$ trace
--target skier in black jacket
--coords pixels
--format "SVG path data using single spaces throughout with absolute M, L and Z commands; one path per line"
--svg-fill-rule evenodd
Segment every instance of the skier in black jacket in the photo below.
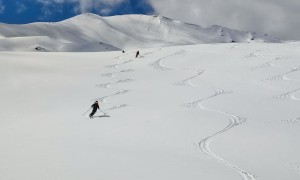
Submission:
M 139 50 L 138 52 L 137 50 L 135 58 L 136 56 L 136 59 L 139 55 Z
M 91 118 L 93 118 L 93 116 L 96 112 L 98 108 L 100 110 L 99 106 L 98 101 L 94 101 L 96 102 L 91 106 L 92 109 L 93 107 L 93 109 L 89 116 Z

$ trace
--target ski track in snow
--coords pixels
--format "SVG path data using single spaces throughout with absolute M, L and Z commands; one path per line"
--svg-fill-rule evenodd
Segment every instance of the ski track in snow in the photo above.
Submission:
M 299 88 L 297 89 L 296 89 L 292 91 L 282 94 L 278 96 L 276 96 L 273 98 L 280 99 L 287 99 L 296 101 L 300 101 L 300 99 L 296 97 L 295 96 L 294 94 L 300 91 L 300 88 Z
M 299 176 L 300 174 L 300 163 L 298 162 L 292 162 L 294 163 L 290 163 L 290 168 L 294 170 Z
M 135 60 L 129 60 L 121 63 L 105 66 L 108 68 L 117 69 L 118 69 L 120 68 L 118 67 L 132 62 Z
M 196 74 L 188 78 L 181 81 L 175 83 L 175 85 L 184 86 L 198 86 L 194 84 L 190 81 L 190 80 L 194 79 L 198 77 L 205 72 L 203 71 L 205 70 L 196 70 L 190 69 L 192 71 L 195 71 L 196 73 Z M 190 70 L 188 69 L 185 70 Z
M 104 96 L 103 97 L 94 99 L 95 102 L 96 100 L 102 102 L 102 103 L 106 102 L 106 99 L 112 97 L 123 94 L 130 92 L 129 90 L 119 90 L 119 91 L 115 93 L 110 95 Z
M 203 153 L 214 159 L 218 162 L 221 163 L 227 167 L 238 173 L 242 176 L 244 180 L 255 180 L 256 178 L 257 177 L 253 174 L 239 167 L 232 164 L 228 161 L 216 155 L 210 148 L 210 144 L 213 139 L 222 134 L 227 132 L 228 131 L 232 128 L 246 122 L 247 119 L 233 114 L 217 110 L 207 108 L 202 105 L 203 102 L 210 99 L 215 98 L 221 95 L 232 93 L 232 91 L 226 91 L 222 89 L 215 89 L 215 93 L 212 95 L 202 99 L 186 104 L 185 106 L 189 108 L 199 108 L 203 110 L 212 112 L 220 114 L 224 116 L 228 119 L 229 119 L 229 123 L 224 129 L 220 130 L 209 136 L 199 142 L 198 141 L 198 146 Z M 192 83 L 191 84 L 191 80 L 196 78 L 200 76 L 200 75 L 204 73 L 204 70 L 184 69 L 180 69 L 183 70 L 192 70 L 196 72 L 196 74 L 184 80 L 174 83 L 175 85 L 190 86 L 198 86 Z M 161 65 L 161 62 L 171 56 L 178 55 L 176 54 L 180 54 L 184 51 L 179 51 L 171 55 L 163 57 L 151 64 L 149 64 L 157 70 L 163 71 L 170 70 L 176 70 L 165 66 Z
M 212 112 L 220 114 L 224 116 L 229 119 L 229 124 L 223 129 L 207 137 L 199 142 L 198 145 L 202 152 L 206 154 L 210 157 L 218 161 L 218 162 L 223 164 L 233 170 L 237 172 L 242 176 L 244 180 L 255 180 L 255 175 L 245 170 L 230 163 L 229 161 L 225 160 L 214 153 L 210 148 L 210 144 L 213 139 L 222 134 L 227 132 L 228 131 L 232 128 L 246 122 L 247 119 L 236 115 L 225 112 L 212 109 L 205 107 L 201 104 L 206 100 L 218 97 L 218 96 L 230 93 L 230 91 L 225 91 L 221 89 L 216 89 L 216 92 L 212 95 L 206 98 L 193 102 L 187 104 L 186 107 L 191 108 L 199 108 L 203 110 Z
M 115 82 L 108 83 L 97 85 L 96 86 L 104 88 L 112 88 L 112 84 L 113 85 L 121 83 L 125 83 L 135 81 L 132 79 L 122 79 Z M 127 93 L 130 91 L 128 90 L 127 90 L 121 89 L 123 90 L 118 90 L 118 92 L 114 93 L 114 94 L 94 99 L 102 102 L 106 102 L 106 99 L 112 97 Z M 135 71 L 132 69 L 126 69 L 120 71 L 108 73 L 102 74 L 103 77 L 107 77 L 111 78 L 115 77 L 116 74 L 121 73 L 126 73 Z M 107 68 L 114 69 L 118 69 L 121 67 L 119 66 L 125 65 L 134 61 L 136 60 L 128 60 L 123 62 L 111 65 L 106 66 Z M 107 109 L 104 111 L 108 111 L 123 108 L 129 106 L 126 104 L 120 104 L 122 105 L 117 105 Z M 143 55 L 148 55 L 156 52 L 149 52 Z M 113 59 L 121 59 L 121 56 L 118 56 Z M 174 55 L 178 54 L 179 53 L 175 53 Z M 161 49 L 160 47 L 159 52 Z
M 121 83 L 125 83 L 135 81 L 132 79 L 122 79 L 115 82 L 108 83 L 97 85 L 96 86 L 104 88 L 112 88 L 112 84 L 113 85 Z M 96 100 L 97 100 L 101 102 L 106 102 L 106 99 L 112 97 L 116 96 L 130 92 L 129 90 L 125 90 L 123 89 L 113 94 L 109 95 L 99 98 L 93 99 Z M 114 78 L 116 74 L 121 73 L 125 73 L 132 72 L 135 70 L 131 69 L 124 69 L 126 70 L 121 70 L 116 72 L 106 73 L 101 75 L 104 77 Z M 114 69 L 118 69 L 121 67 L 119 66 L 125 65 L 134 61 L 136 60 L 128 60 L 123 62 L 111 65 L 106 66 L 107 68 Z M 128 106 L 127 104 L 123 104 L 119 105 L 116 105 L 112 107 L 105 110 L 103 111 L 108 111 L 117 109 L 124 108 Z M 148 55 L 156 52 L 149 52 L 144 54 L 144 55 Z M 112 58 L 115 59 L 121 59 L 121 56 L 116 56 L 118 57 Z M 159 52 L 161 49 L 160 47 Z
M 112 88 L 112 85 L 114 85 L 122 83 L 126 83 L 134 81 L 133 79 L 122 79 L 115 82 L 106 83 L 104 84 L 96 85 L 97 87 L 108 88 Z M 130 92 L 129 90 L 121 89 L 121 90 L 119 89 L 116 93 L 99 98 L 93 99 L 96 100 L 97 100 L 103 103 L 104 102 L 106 102 L 106 99 L 109 98 L 120 95 Z M 126 70 L 122 70 L 115 72 L 108 73 L 102 74 L 103 77 L 107 77 L 111 78 L 115 77 L 116 74 L 121 73 L 126 73 L 135 71 L 132 69 L 124 69 Z M 123 62 L 111 65 L 105 66 L 108 68 L 115 69 L 119 69 L 120 67 L 121 66 L 132 62 L 135 60 L 128 60 Z M 105 110 L 103 111 L 109 111 L 127 107 L 129 105 L 125 104 L 120 104 L 122 105 L 116 105 L 112 107 Z M 118 56 L 113 59 L 120 59 L 121 57 L 122 56 Z
M 258 70 L 260 70 L 264 68 L 274 67 L 278 65 L 274 64 L 283 58 L 278 57 L 280 58 L 276 58 L 273 60 L 268 62 L 252 68 L 251 70 L 253 71 Z
M 153 54 L 162 50 L 162 48 L 158 48 L 156 51 L 152 51 L 144 53 L 145 54 L 143 54 L 139 56 L 144 57 L 148 55 Z
M 287 120 L 282 120 L 281 122 L 284 124 L 300 124 L 300 117 L 296 118 L 295 118 Z
M 179 50 L 181 51 L 178 51 L 170 55 L 163 57 L 159 59 L 153 63 L 150 64 L 150 66 L 151 66 L 155 69 L 159 71 L 163 71 L 172 70 L 171 68 L 166 67 L 161 64 L 163 60 L 164 60 L 170 57 L 178 55 L 184 53 L 184 50 Z
M 232 49 L 234 49 L 237 45 L 238 44 L 234 44 L 231 48 Z
M 117 71 L 119 72 L 114 72 L 110 73 L 102 74 L 103 77 L 111 77 L 111 78 L 115 76 L 115 74 L 122 73 L 131 72 L 135 71 L 131 69 L 125 69 L 127 70 Z
M 122 83 L 131 82 L 135 80 L 131 79 L 122 79 L 120 80 L 115 82 L 109 83 L 104 84 L 96 85 L 97 87 L 110 88 L 111 88 L 111 85 Z
M 124 108 L 128 106 L 127 104 L 120 104 L 122 105 L 117 105 L 103 111 L 108 111 L 117 109 Z
M 300 67 L 294 67 L 289 71 L 285 73 L 279 74 L 271 77 L 264 80 L 260 80 L 263 82 L 268 82 L 280 80 L 289 81 L 300 82 L 300 80 L 298 80 L 292 79 L 287 77 L 288 75 L 293 73 L 296 72 L 300 71 Z M 292 91 L 284 93 L 274 97 L 272 98 L 279 99 L 287 99 L 289 100 L 300 101 L 300 99 L 295 96 L 295 92 L 296 94 L 299 90 L 300 92 L 300 88 L 299 88 Z M 252 68 L 252 70 L 257 70 L 268 67 L 272 66 L 276 66 L 273 64 L 271 64 L 280 60 L 282 60 L 282 57 L 278 57 L 271 61 L 256 67 Z
M 121 79 L 121 80 L 114 82 L 97 85 L 96 86 L 104 88 L 112 88 L 112 84 L 113 85 L 121 83 L 125 83 L 130 82 L 135 80 L 131 79 Z M 129 92 L 129 90 L 125 90 L 123 89 L 113 94 L 109 95 L 99 98 L 93 99 L 96 100 L 97 100 L 101 102 L 106 102 L 106 99 L 112 97 L 127 93 Z M 102 74 L 103 77 L 107 77 L 111 78 L 115 77 L 116 74 L 121 73 L 133 72 L 135 70 L 131 69 L 126 69 L 120 71 Z M 107 68 L 114 69 L 118 69 L 121 67 L 119 66 L 125 65 L 134 61 L 136 60 L 128 60 L 123 62 L 111 65 L 106 66 Z M 104 111 L 108 111 L 123 108 L 129 106 L 126 104 L 120 104 L 122 105 L 117 105 L 107 109 Z M 169 56 L 163 58 L 162 61 L 165 58 L 182 53 L 182 51 L 179 51 Z M 148 55 L 156 52 L 149 52 L 144 54 L 144 55 Z M 116 56 L 118 57 L 112 58 L 115 59 L 121 59 L 121 56 Z M 158 51 L 159 51 L 162 49 L 160 48 Z M 159 62 L 158 65 L 160 66 Z
M 298 67 L 291 69 L 291 70 L 285 73 L 274 76 L 267 79 L 263 80 L 263 82 L 273 81 L 280 80 L 293 81 L 300 82 L 300 80 L 296 80 L 288 78 L 287 75 L 288 75 L 295 72 L 300 71 L 300 67 Z
M 258 57 L 260 54 L 258 53 L 262 51 L 260 48 L 259 50 L 255 50 L 252 52 L 247 56 L 246 55 L 246 59 Z

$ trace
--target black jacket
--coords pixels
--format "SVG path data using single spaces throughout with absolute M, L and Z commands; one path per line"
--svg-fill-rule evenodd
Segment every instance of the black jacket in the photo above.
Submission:
M 98 103 L 94 103 L 91 107 L 94 109 L 100 109 Z

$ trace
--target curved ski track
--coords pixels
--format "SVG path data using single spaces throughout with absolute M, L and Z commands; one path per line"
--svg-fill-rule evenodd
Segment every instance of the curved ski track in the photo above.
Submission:
M 265 68 L 268 68 L 274 66 L 278 66 L 274 63 L 277 62 L 283 58 L 279 57 L 277 58 L 276 58 L 273 60 L 268 62 L 252 68 L 251 70 L 253 71 L 258 70 Z
M 295 67 L 297 68 L 294 68 L 289 71 L 285 73 L 274 76 L 269 78 L 265 80 L 263 80 L 264 82 L 269 81 L 279 80 L 294 81 L 299 82 L 299 80 L 294 80 L 287 77 L 287 75 L 288 75 L 295 72 L 300 71 L 300 67 Z
M 216 97 L 228 93 L 225 91 L 220 89 L 216 89 L 216 92 L 212 95 L 206 98 L 193 102 L 187 104 L 187 107 L 192 108 L 199 108 L 203 110 L 217 113 L 223 115 L 227 117 L 229 121 L 229 124 L 223 129 L 219 131 L 218 131 L 204 139 L 199 142 L 198 145 L 202 152 L 203 152 L 212 158 L 223 164 L 228 167 L 237 172 L 242 176 L 244 180 L 255 180 L 255 175 L 247 171 L 232 164 L 228 161 L 216 155 L 210 148 L 210 143 L 213 139 L 222 134 L 227 132 L 228 131 L 232 128 L 241 124 L 245 122 L 247 119 L 236 115 L 225 112 L 207 108 L 202 105 L 202 102 L 207 101 L 205 100 L 211 99 Z
M 294 93 L 298 93 L 296 92 L 300 91 L 300 88 L 297 89 L 286 93 L 285 93 L 275 97 L 275 98 L 280 99 L 288 99 L 296 101 L 300 101 L 300 99 L 296 97 L 295 97 Z
M 166 67 L 161 64 L 163 60 L 164 60 L 170 57 L 178 55 L 184 53 L 184 50 L 179 50 L 181 51 L 178 51 L 170 55 L 163 57 L 159 59 L 153 63 L 150 64 L 150 66 L 151 66 L 155 69 L 161 71 L 173 70 L 170 68 Z
M 204 73 L 204 70 L 196 70 L 190 69 L 191 71 L 195 71 L 196 73 L 195 75 L 181 81 L 175 83 L 175 85 L 186 86 L 198 86 L 194 84 L 189 81 L 198 77 Z M 186 70 L 188 70 L 187 68 Z
M 228 161 L 216 155 L 210 148 L 210 143 L 213 139 L 222 134 L 227 132 L 228 131 L 232 128 L 241 124 L 245 122 L 247 119 L 236 115 L 225 112 L 207 108 L 202 105 L 203 102 L 209 99 L 215 98 L 220 95 L 232 93 L 232 91 L 227 91 L 220 89 L 215 89 L 215 93 L 212 95 L 202 99 L 189 103 L 185 106 L 189 108 L 199 108 L 203 110 L 217 113 L 222 115 L 229 119 L 229 124 L 223 129 L 219 131 L 218 131 L 202 140 L 198 142 L 198 146 L 203 153 L 214 159 L 218 162 L 221 163 L 227 167 L 240 174 L 244 180 L 254 180 L 256 179 L 255 175 L 239 167 L 232 164 Z M 198 77 L 205 72 L 203 71 L 205 70 L 182 69 L 183 70 L 192 70 L 196 72 L 196 74 L 184 80 L 174 83 L 175 85 L 192 86 L 198 86 L 194 84 L 189 81 Z M 162 65 L 161 66 L 161 62 L 169 57 L 179 54 L 180 54 L 184 51 L 179 51 L 173 54 L 159 59 L 150 65 L 157 70 L 163 71 L 170 70 L 175 70 Z M 260 51 L 256 51 L 253 53 L 255 53 Z
M 110 86 L 121 83 L 125 83 L 130 82 L 135 80 L 132 79 L 122 79 L 115 82 L 108 83 L 97 85 L 96 85 L 97 87 L 108 88 L 113 88 Z M 127 93 L 129 92 L 129 90 L 121 89 L 119 89 L 118 92 L 115 93 L 110 95 L 104 96 L 100 98 L 96 98 L 95 100 L 97 100 L 101 102 L 106 102 L 106 99 L 112 97 Z M 126 69 L 119 71 L 110 73 L 102 74 L 102 76 L 112 78 L 118 73 L 125 73 L 135 71 L 132 69 Z M 108 68 L 119 69 L 120 66 L 133 62 L 135 60 L 129 60 L 127 61 L 107 66 L 106 67 Z M 112 107 L 105 110 L 103 111 L 108 111 L 123 108 L 129 106 L 126 104 L 122 104 L 120 105 L 116 105 Z M 120 56 L 117 57 L 113 59 L 120 59 Z
M 267 82 L 279 80 L 292 81 L 296 82 L 300 82 L 300 80 L 291 79 L 287 77 L 290 74 L 295 72 L 300 71 L 300 67 L 295 67 L 288 71 L 288 72 L 277 75 L 261 81 L 263 82 Z M 272 98 L 281 99 L 288 99 L 296 101 L 300 101 L 300 99 L 293 95 L 299 91 L 300 91 L 300 88 L 299 88 L 292 91 L 284 93 L 280 95 L 279 95 Z M 272 61 L 257 67 L 254 69 L 258 69 L 271 66 L 271 62 L 272 63 L 275 61 L 281 60 L 281 58 L 276 58 L 276 59 Z

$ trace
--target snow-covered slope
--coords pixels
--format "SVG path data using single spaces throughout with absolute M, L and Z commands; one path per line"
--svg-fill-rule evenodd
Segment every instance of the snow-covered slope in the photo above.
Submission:
M 39 50 L 46 51 L 107 51 L 125 49 L 159 47 L 208 43 L 216 43 L 239 42 L 245 43 L 250 42 L 280 42 L 268 36 L 249 32 L 244 32 L 233 30 L 219 26 L 214 26 L 207 28 L 203 28 L 197 25 L 189 24 L 166 18 L 161 16 L 129 15 L 106 17 L 101 17 L 94 14 L 84 14 L 56 23 L 36 23 L 21 25 L 0 24 L 0 51 L 35 51 Z
M 0 180 L 7 180 L 200 180 L 300 180 L 300 174 L 300 50 L 300 44 L 285 44 L 252 43 L 248 44 L 209 44 L 147 49 L 141 50 L 141 58 L 134 58 L 135 51 L 91 53 L 48 53 L 0 52 Z M 94 119 L 89 119 L 85 113 L 96 100 L 100 101 L 101 110 L 111 117 L 104 116 L 99 110 Z

